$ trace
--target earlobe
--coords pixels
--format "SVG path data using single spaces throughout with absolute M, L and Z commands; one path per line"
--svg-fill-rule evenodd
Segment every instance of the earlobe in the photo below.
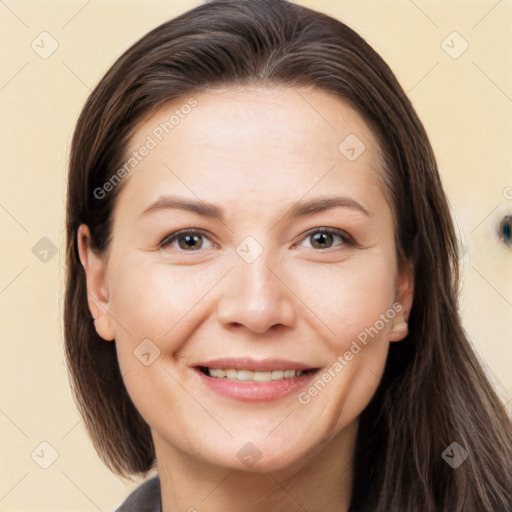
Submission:
M 91 238 L 88 226 L 82 224 L 77 231 L 77 241 L 79 257 L 86 274 L 86 280 L 88 303 L 89 309 L 94 320 L 95 327 L 98 334 L 107 341 L 113 340 L 115 335 L 111 318 L 109 311 L 110 306 L 108 288 L 105 276 L 105 264 L 102 258 L 91 249 Z
M 395 312 L 395 316 L 388 337 L 389 341 L 401 341 L 407 336 L 409 331 L 408 326 L 408 322 L 410 311 L 412 307 L 414 292 L 414 269 L 412 263 L 407 261 L 403 264 L 397 280 L 395 304 L 392 306 Z

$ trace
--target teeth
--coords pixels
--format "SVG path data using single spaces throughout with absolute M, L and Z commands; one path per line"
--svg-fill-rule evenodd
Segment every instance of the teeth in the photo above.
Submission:
M 236 379 L 238 378 L 238 374 L 237 370 L 233 369 L 227 369 L 225 373 L 227 378 L 230 379 Z
M 303 376 L 304 371 L 300 370 L 286 370 L 264 371 L 239 370 L 233 369 L 213 369 L 207 368 L 209 376 L 217 378 L 242 381 L 247 382 L 268 382 L 278 380 Z
M 238 371 L 238 380 L 245 381 L 250 381 L 254 380 L 255 372 L 246 370 L 242 370 Z
M 226 373 L 224 370 L 220 369 L 209 369 L 210 376 L 218 378 L 223 378 L 225 377 Z
M 255 372 L 254 375 L 253 380 L 256 382 L 270 382 L 272 379 L 272 372 L 268 371 L 264 372 Z

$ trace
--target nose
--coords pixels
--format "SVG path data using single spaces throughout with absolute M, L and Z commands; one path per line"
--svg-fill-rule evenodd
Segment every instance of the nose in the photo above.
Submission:
M 219 321 L 225 328 L 229 328 L 242 326 L 255 333 L 262 334 L 278 326 L 290 327 L 294 324 L 296 317 L 296 311 L 294 305 L 294 295 L 286 278 L 278 269 L 271 268 L 264 252 L 256 261 L 249 263 L 239 259 L 224 281 L 221 298 L 218 305 L 217 314 Z

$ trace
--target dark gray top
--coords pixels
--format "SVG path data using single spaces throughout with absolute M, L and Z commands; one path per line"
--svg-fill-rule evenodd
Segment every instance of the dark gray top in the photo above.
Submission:
M 124 502 L 117 508 L 115 512 L 162 512 L 160 485 L 160 483 L 158 475 L 144 482 L 132 492 Z

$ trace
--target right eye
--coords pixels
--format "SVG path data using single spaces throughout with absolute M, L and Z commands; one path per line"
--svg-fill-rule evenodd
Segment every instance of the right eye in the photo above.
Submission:
M 183 252 L 198 252 L 198 250 L 203 248 L 203 238 L 209 240 L 203 231 L 195 229 L 184 229 L 167 235 L 159 244 L 160 248 L 166 249 L 177 241 L 179 247 L 178 251 Z

